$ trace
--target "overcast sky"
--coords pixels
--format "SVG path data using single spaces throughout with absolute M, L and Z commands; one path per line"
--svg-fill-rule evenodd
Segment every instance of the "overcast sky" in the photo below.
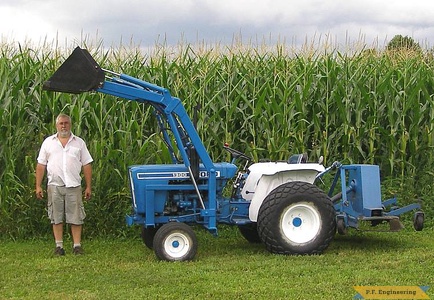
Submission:
M 177 44 L 181 41 L 191 43 L 204 42 L 208 44 L 231 44 L 235 36 L 245 43 L 265 40 L 269 44 L 278 40 L 294 45 L 299 45 L 307 41 L 323 41 L 327 36 L 334 44 L 345 45 L 361 41 L 369 45 L 385 46 L 389 40 L 398 34 L 412 37 L 424 47 L 434 47 L 434 0 L 274 0 L 134 0 L 0 0 L 0 25 L 2 41 L 29 42 L 40 45 L 45 39 L 49 42 L 57 40 L 61 45 L 70 44 L 76 45 L 85 37 L 86 41 L 95 40 L 103 41 L 105 46 L 117 46 L 122 39 L 124 45 L 128 45 L 131 39 L 135 45 L 147 47 L 166 40 L 168 44 Z

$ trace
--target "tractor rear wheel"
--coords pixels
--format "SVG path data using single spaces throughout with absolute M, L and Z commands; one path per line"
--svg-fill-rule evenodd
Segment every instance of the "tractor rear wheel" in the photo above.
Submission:
M 158 259 L 168 261 L 183 261 L 192 260 L 196 254 L 198 245 L 196 236 L 192 228 L 185 223 L 177 222 L 169 222 L 160 227 L 156 233 L 153 242 L 154 251 Z
M 283 184 L 274 189 L 264 200 L 260 208 L 258 215 L 258 232 L 261 239 L 265 244 L 268 251 L 272 253 L 289 255 L 296 254 L 320 254 L 326 249 L 334 237 L 336 230 L 336 223 L 335 210 L 332 201 L 324 192 L 314 185 L 306 182 L 295 181 Z

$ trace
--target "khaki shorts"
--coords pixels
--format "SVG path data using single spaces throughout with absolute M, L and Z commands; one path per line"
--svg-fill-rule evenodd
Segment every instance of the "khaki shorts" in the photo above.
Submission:
M 52 224 L 58 224 L 63 223 L 65 215 L 66 219 L 66 223 L 70 224 L 79 225 L 83 224 L 83 221 L 86 215 L 84 209 L 82 195 L 82 190 L 81 186 L 71 188 L 48 185 L 47 191 L 48 199 L 48 216 Z

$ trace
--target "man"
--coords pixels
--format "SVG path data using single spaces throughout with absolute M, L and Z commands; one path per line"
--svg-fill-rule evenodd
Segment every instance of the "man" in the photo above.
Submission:
M 63 244 L 63 229 L 64 215 L 66 223 L 70 224 L 74 244 L 73 249 L 73 254 L 83 254 L 83 250 L 81 246 L 81 240 L 82 226 L 85 215 L 83 204 L 81 182 L 81 169 L 83 172 L 86 186 L 84 194 L 86 200 L 90 199 L 91 195 L 91 186 L 92 170 L 91 163 L 93 160 L 84 141 L 80 138 L 71 132 L 71 118 L 67 115 L 60 113 L 56 119 L 56 125 L 57 133 L 46 138 L 42 144 L 37 160 L 36 171 L 36 197 L 43 200 L 44 194 L 41 185 L 46 169 L 48 178 L 47 193 L 48 203 L 47 207 L 48 211 L 48 216 L 51 221 L 56 245 L 55 251 L 55 255 L 65 255 Z

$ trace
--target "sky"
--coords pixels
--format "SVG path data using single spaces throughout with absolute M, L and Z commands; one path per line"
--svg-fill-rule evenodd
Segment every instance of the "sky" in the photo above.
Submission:
M 174 45 L 181 43 L 231 44 L 235 41 L 247 44 L 273 44 L 277 42 L 298 46 L 308 43 L 328 43 L 343 46 L 360 43 L 372 46 L 383 47 L 397 34 L 411 37 L 423 47 L 430 48 L 434 47 L 434 0 L 426 0 L 261 0 L 129 0 L 2 0 L 0 4 L 0 27 L 1 41 L 39 44 L 56 42 L 62 45 L 79 45 L 82 40 L 100 42 L 107 46 L 128 45 L 132 44 L 147 47 L 163 43 Z

